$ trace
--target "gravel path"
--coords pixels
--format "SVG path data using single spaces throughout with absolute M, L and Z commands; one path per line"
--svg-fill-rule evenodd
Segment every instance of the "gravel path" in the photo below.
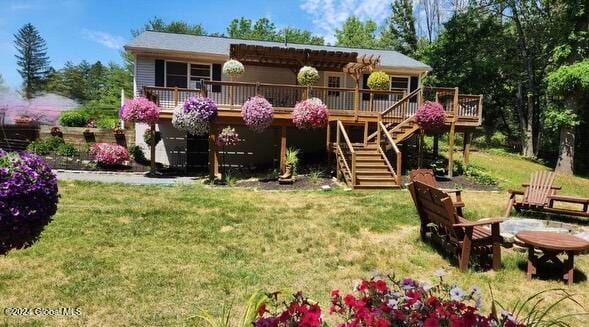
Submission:
M 55 172 L 59 181 L 60 180 L 90 181 L 108 183 L 121 183 L 137 185 L 164 185 L 187 184 L 193 183 L 196 181 L 191 177 L 166 177 L 152 178 L 146 177 L 142 174 L 110 173 L 84 172 L 60 171 L 55 171 Z

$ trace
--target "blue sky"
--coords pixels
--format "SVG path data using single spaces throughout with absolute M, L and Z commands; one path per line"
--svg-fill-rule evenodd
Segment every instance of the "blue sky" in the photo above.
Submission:
M 217 0 L 179 1 L 93 0 L 0 0 L 0 73 L 11 87 L 18 87 L 22 81 L 16 70 L 15 50 L 13 44 L 13 35 L 24 23 L 31 22 L 38 29 L 47 42 L 49 55 L 52 66 L 59 68 L 67 61 L 77 63 L 84 59 L 90 62 L 100 60 L 104 63 L 111 62 L 121 62 L 120 49 L 131 37 L 130 30 L 141 26 L 155 15 L 167 21 L 177 19 L 193 23 L 201 23 L 207 32 L 224 32 L 227 25 L 234 18 L 243 16 L 252 19 L 268 17 L 280 27 L 288 26 L 308 29 L 332 42 L 335 29 L 350 15 L 355 15 L 363 19 L 373 19 L 381 23 L 388 14 L 389 0 L 303 0 L 299 1 L 269 0 Z

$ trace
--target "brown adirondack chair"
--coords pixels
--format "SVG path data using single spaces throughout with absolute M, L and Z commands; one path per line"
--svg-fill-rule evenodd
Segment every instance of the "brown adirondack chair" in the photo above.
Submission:
M 465 219 L 457 214 L 451 198 L 447 193 L 424 183 L 416 181 L 407 185 L 417 209 L 421 223 L 421 236 L 423 240 L 430 239 L 458 255 L 459 269 L 464 272 L 467 268 L 472 253 L 482 256 L 492 256 L 492 268 L 497 271 L 501 265 L 501 246 L 502 238 L 499 233 L 499 224 L 504 220 L 500 219 L 489 219 L 472 222 Z
M 416 169 L 409 172 L 410 182 L 418 181 L 431 186 L 435 188 L 439 188 L 438 184 L 435 178 L 435 175 L 432 169 Z M 453 199 L 453 204 L 456 209 L 459 216 L 463 216 L 463 212 L 462 209 L 465 205 L 461 198 L 461 190 L 455 189 L 441 189 L 447 193 L 456 195 L 454 201 Z
M 564 214 L 574 216 L 589 217 L 589 198 L 574 197 L 570 196 L 557 195 L 556 192 L 562 188 L 554 185 L 555 173 L 547 171 L 538 171 L 531 174 L 530 182 L 522 184 L 523 190 L 509 190 L 509 198 L 507 207 L 504 215 L 508 217 L 514 207 L 517 211 L 524 210 L 532 210 L 560 214 Z M 554 205 L 558 202 L 580 205 L 582 209 L 574 209 L 555 207 Z

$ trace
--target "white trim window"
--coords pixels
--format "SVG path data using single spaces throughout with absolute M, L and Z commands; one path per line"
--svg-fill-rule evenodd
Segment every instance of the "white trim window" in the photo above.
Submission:
M 390 78 L 390 89 L 405 89 L 409 94 L 410 86 L 410 76 L 405 76 L 391 75 Z
M 164 74 L 165 78 L 164 85 L 167 87 L 190 88 L 195 89 L 200 87 L 200 80 L 212 80 L 212 65 L 207 63 L 192 63 L 172 61 L 165 60 L 165 70 Z
M 326 83 L 328 88 L 341 88 L 342 86 L 342 75 L 328 74 Z M 340 95 L 340 91 L 328 91 L 328 96 L 335 97 L 339 97 Z

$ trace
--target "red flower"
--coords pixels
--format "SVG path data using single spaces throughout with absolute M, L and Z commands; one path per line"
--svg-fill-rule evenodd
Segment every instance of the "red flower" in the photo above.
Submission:
M 266 311 L 266 303 L 265 305 L 264 303 L 260 305 L 257 311 L 258 315 L 261 317 L 263 316 Z
M 376 280 L 374 284 L 376 289 L 379 291 L 384 293 L 388 288 L 386 282 L 382 280 L 378 279 L 380 280 Z
M 331 292 L 331 297 L 333 298 L 338 297 L 340 296 L 339 291 L 339 289 L 333 289 Z
M 349 294 L 344 297 L 344 302 L 347 306 L 352 307 L 354 307 L 356 303 L 356 299 L 353 294 Z
M 434 317 L 430 317 L 425 320 L 423 327 L 439 327 L 437 319 L 433 318 Z

